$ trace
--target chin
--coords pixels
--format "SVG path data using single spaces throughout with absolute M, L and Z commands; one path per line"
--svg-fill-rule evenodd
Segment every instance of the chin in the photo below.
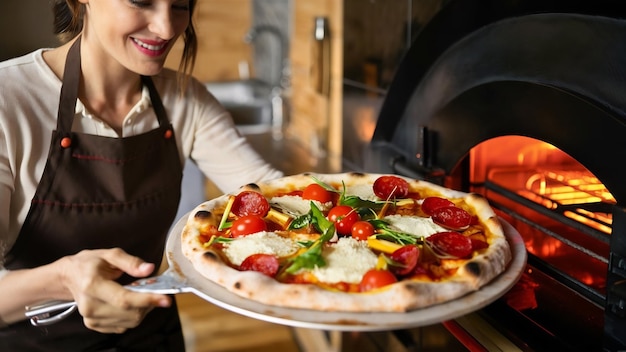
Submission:
M 163 70 L 164 66 L 165 65 L 162 64 L 158 65 L 150 65 L 142 67 L 134 71 L 141 75 L 148 76 L 153 76 L 158 74 Z

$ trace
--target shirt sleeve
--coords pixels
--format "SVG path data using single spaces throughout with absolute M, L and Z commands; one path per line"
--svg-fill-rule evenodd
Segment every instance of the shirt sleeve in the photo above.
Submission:
M 0 269 L 4 268 L 5 255 L 15 241 L 16 234 L 11 236 L 10 229 L 11 215 L 10 208 L 12 193 L 12 179 L 7 160 L 2 136 L 2 132 L 0 132 Z M 0 276 L 3 274 L 0 271 Z
M 203 85 L 197 83 L 194 88 L 198 90 L 199 103 L 195 112 L 197 116 L 193 119 L 196 123 L 193 135 L 193 142 L 190 157 L 204 174 L 209 179 L 224 192 L 231 192 L 248 183 L 257 182 L 282 177 L 283 173 L 265 161 L 260 155 L 237 130 L 229 114 L 206 89 Z

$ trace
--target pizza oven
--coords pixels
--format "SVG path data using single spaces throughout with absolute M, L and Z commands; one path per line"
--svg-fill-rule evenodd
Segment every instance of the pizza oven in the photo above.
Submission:
M 626 343 L 626 13 L 618 1 L 508 1 L 452 0 L 420 32 L 399 66 L 381 108 L 375 132 L 367 151 L 365 172 L 390 172 L 427 180 L 457 189 L 484 194 L 501 217 L 517 229 L 524 240 L 528 255 L 527 266 L 522 278 L 510 292 L 477 314 L 521 350 L 625 350 Z M 463 336 L 469 329 L 448 321 L 445 325 L 454 335 Z M 470 333 L 469 341 L 481 341 Z

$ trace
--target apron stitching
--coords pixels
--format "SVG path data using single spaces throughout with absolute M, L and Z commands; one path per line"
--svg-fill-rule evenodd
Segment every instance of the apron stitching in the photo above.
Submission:
M 139 159 L 143 159 L 146 155 L 153 154 L 159 150 L 152 150 L 146 153 L 140 154 L 130 158 L 118 159 L 109 158 L 102 156 L 91 155 L 76 153 L 72 153 L 72 157 L 76 159 L 94 161 L 100 161 L 113 164 L 122 164 Z
M 54 201 L 33 199 L 31 203 L 44 205 L 66 207 L 105 207 L 126 205 L 130 205 L 144 202 L 150 200 L 161 198 L 164 192 L 156 192 L 152 194 L 132 201 L 101 202 L 89 203 L 77 203 Z

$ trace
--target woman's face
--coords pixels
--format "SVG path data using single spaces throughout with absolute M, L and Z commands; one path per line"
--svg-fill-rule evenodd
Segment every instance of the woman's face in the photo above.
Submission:
M 190 19 L 189 0 L 79 0 L 86 4 L 85 23 L 83 34 L 83 45 L 89 48 L 90 54 L 98 63 L 103 65 L 103 69 L 114 69 L 114 65 L 121 65 L 127 69 L 143 75 L 154 75 L 161 71 L 167 56 L 176 40 L 185 30 L 189 24 Z

